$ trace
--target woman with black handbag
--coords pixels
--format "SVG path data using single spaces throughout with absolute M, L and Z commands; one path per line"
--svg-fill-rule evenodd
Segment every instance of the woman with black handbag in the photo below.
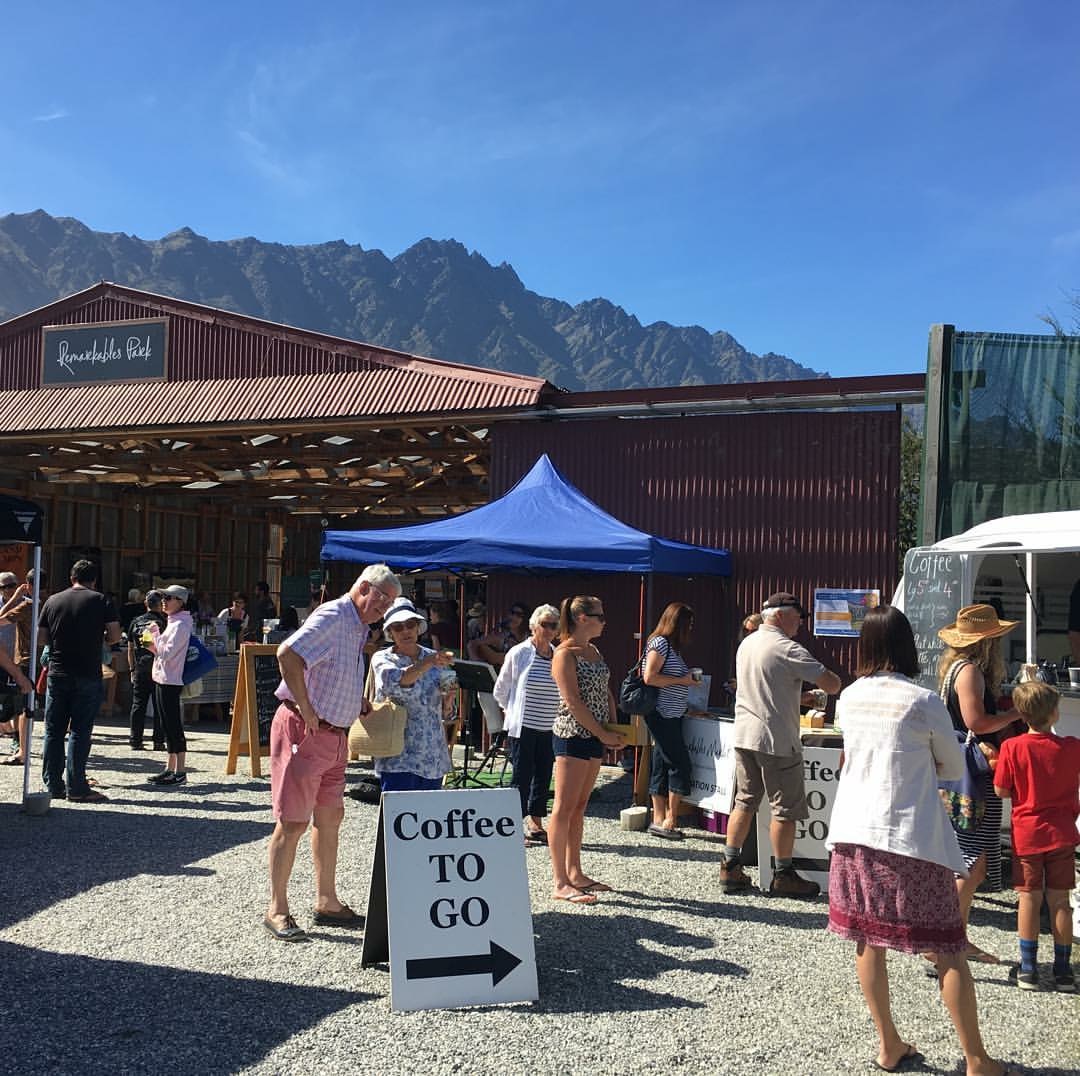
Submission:
M 683 833 L 678 828 L 679 806 L 690 790 L 690 757 L 682 735 L 682 719 L 687 709 L 688 688 L 695 682 L 682 656 L 693 629 L 694 615 L 691 607 L 679 602 L 672 602 L 666 607 L 648 640 L 642 662 L 644 683 L 657 690 L 655 709 L 643 715 L 652 739 L 650 786 L 653 814 L 648 833 L 667 840 L 683 840 Z
M 961 607 L 954 623 L 940 630 L 937 635 L 947 644 L 938 668 L 941 695 L 950 714 L 954 729 L 965 736 L 970 732 L 981 743 L 995 748 L 1001 732 L 1021 718 L 1015 709 L 999 716 L 996 711 L 996 701 L 1005 672 L 1000 639 L 1016 627 L 1017 622 L 1000 620 L 995 609 L 987 603 Z M 968 873 L 967 877 L 957 877 L 957 884 L 963 920 L 966 928 L 975 891 L 987 876 L 995 890 L 1001 888 L 1000 832 L 1003 809 L 1001 800 L 994 794 L 992 776 L 988 770 L 978 781 L 978 793 L 985 806 L 977 827 L 957 830 L 957 837 Z M 997 957 L 969 943 L 967 954 L 969 960 L 992 964 L 1000 963 Z

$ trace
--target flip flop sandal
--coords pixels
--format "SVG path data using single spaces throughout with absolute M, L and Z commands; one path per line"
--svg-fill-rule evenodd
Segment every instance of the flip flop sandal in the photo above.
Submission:
M 670 829 L 657 825 L 650 825 L 648 828 L 648 833 L 654 836 L 671 841 L 680 841 L 684 839 L 684 835 L 679 829 Z
M 548 836 L 546 830 L 527 830 L 525 836 L 526 842 L 530 841 L 538 845 L 547 845 L 548 841 Z
M 306 932 L 299 926 L 291 915 L 285 918 L 286 924 L 284 928 L 278 928 L 269 917 L 264 917 L 263 924 L 266 930 L 279 940 L 287 942 L 294 942 L 303 940 L 307 938 Z
M 588 884 L 578 887 L 581 892 L 586 893 L 591 893 L 614 892 L 613 888 L 607 884 L 599 881 L 595 881 Z
M 925 1056 L 913 1046 L 908 1044 L 906 1053 L 891 1067 L 883 1065 L 875 1059 L 871 1062 L 877 1070 L 893 1073 L 924 1069 Z
M 573 904 L 586 905 L 590 905 L 598 903 L 597 897 L 593 894 L 574 887 L 576 892 L 566 896 L 553 894 L 553 899 L 559 901 L 564 901 Z

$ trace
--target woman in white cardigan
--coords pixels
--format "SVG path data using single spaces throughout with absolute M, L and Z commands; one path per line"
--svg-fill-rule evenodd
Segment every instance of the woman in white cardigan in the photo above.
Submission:
M 892 1072 L 920 1067 L 924 1057 L 898 1034 L 891 1014 L 886 950 L 932 955 L 938 970 L 942 997 L 956 1028 L 970 1076 L 1000 1076 L 1010 1070 L 987 1055 L 979 1030 L 974 986 L 965 956 L 967 940 L 953 875 L 966 873 L 961 852 L 939 797 L 938 780 L 957 780 L 966 764 L 948 712 L 938 696 L 913 682 L 919 670 L 915 641 L 908 619 L 896 608 L 884 606 L 867 614 L 859 640 L 858 680 L 841 693 L 836 717 L 844 735 L 844 758 L 826 844 L 832 852 L 829 888 L 829 930 L 856 943 L 856 966 L 860 984 L 880 1039 L 875 1067 Z
M 505 725 L 513 771 L 512 785 L 519 790 L 523 816 L 527 816 L 525 843 L 530 846 L 546 844 L 547 835 L 543 826 L 553 768 L 552 727 L 559 701 L 558 689 L 552 677 L 551 666 L 560 613 L 552 605 L 541 605 L 534 610 L 529 620 L 530 637 L 508 650 L 494 688 L 495 699 L 505 712 Z

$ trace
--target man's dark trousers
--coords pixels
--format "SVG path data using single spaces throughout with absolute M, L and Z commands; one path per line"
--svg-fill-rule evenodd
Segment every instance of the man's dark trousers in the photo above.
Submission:
M 50 673 L 48 677 L 44 716 L 45 728 L 43 755 L 43 780 L 51 794 L 58 796 L 66 792 L 82 797 L 91 791 L 86 778 L 86 764 L 90 751 L 93 726 L 102 701 L 102 682 L 100 677 L 63 676 Z M 65 765 L 64 736 L 68 736 Z
M 142 746 L 143 741 L 148 703 L 154 698 L 154 683 L 152 679 L 152 658 L 137 663 L 132 674 L 132 699 L 131 704 L 129 742 L 132 747 Z M 155 706 L 153 718 L 153 739 L 155 744 L 164 743 L 164 735 L 159 715 Z

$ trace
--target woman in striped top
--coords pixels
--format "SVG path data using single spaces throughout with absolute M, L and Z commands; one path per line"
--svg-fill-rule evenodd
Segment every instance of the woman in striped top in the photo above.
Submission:
M 553 767 L 552 728 L 559 702 L 559 693 L 551 672 L 553 644 L 558 632 L 559 611 L 550 605 L 541 605 L 534 610 L 529 620 L 530 637 L 508 650 L 494 689 L 495 698 L 505 712 L 507 733 L 513 772 L 513 786 L 519 790 L 523 816 L 528 816 L 524 843 L 531 846 L 547 844 L 547 834 L 543 827 Z
M 681 840 L 684 834 L 677 828 L 680 803 L 690 790 L 690 757 L 682 735 L 682 718 L 687 709 L 688 688 L 694 681 L 682 656 L 693 629 L 694 615 L 691 607 L 679 602 L 672 602 L 665 609 L 647 643 L 642 662 L 642 676 L 647 685 L 658 689 L 656 710 L 643 716 L 653 741 L 650 783 L 653 816 L 649 831 L 652 835 L 671 840 Z

